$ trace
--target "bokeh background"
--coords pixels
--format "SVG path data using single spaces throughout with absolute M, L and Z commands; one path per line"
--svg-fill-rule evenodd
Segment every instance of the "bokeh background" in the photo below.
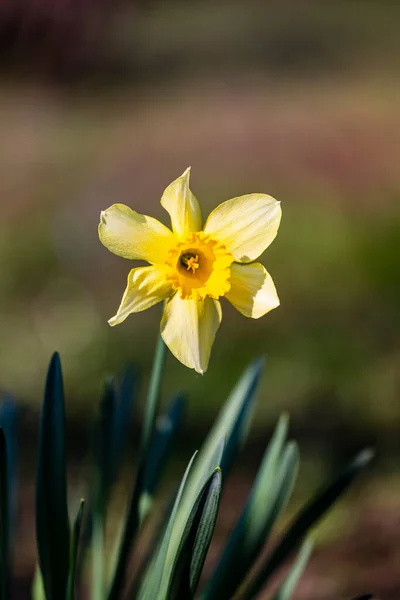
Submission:
M 0 4 L 0 339 L 0 387 L 18 397 L 25 436 L 21 451 L 29 466 L 45 371 L 50 354 L 58 349 L 63 361 L 71 440 L 71 462 L 79 459 L 85 427 L 96 409 L 103 378 L 132 362 L 143 366 L 144 385 L 149 374 L 160 315 L 158 306 L 111 330 L 106 321 L 116 312 L 131 264 L 107 252 L 96 237 L 99 212 L 118 201 L 169 222 L 158 202 L 165 187 L 191 164 L 191 186 L 206 214 L 221 201 L 248 192 L 266 192 L 282 201 L 283 217 L 280 233 L 263 258 L 278 288 L 282 306 L 258 322 L 246 320 L 225 303 L 223 324 L 216 340 L 208 373 L 201 377 L 169 358 L 163 396 L 165 401 L 175 389 L 184 389 L 190 397 L 184 432 L 177 443 L 176 462 L 184 461 L 202 438 L 242 369 L 254 356 L 267 355 L 267 365 L 254 426 L 241 461 L 226 494 L 220 528 L 222 537 L 245 497 L 274 422 L 282 411 L 290 411 L 293 436 L 298 439 L 304 461 L 292 509 L 356 450 L 367 444 L 377 448 L 375 465 L 317 531 L 319 544 L 297 598 L 337 598 L 372 590 L 383 600 L 399 597 L 400 522 L 399 429 L 400 167 L 400 42 L 398 34 L 400 6 L 393 2 L 311 2 L 132 0 L 3 0 Z M 33 538 L 30 510 L 32 468 L 26 468 L 21 513 L 27 524 L 25 534 Z M 32 567 L 33 553 L 17 564 L 22 578 Z

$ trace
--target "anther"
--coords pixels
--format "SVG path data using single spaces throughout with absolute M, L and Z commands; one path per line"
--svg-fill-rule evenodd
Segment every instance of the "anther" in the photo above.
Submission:
M 196 271 L 199 267 L 200 266 L 198 262 L 198 255 L 194 255 L 190 253 L 186 253 L 182 255 L 181 254 L 180 260 L 181 264 L 186 267 L 187 271 L 192 271 L 192 274 L 195 274 Z

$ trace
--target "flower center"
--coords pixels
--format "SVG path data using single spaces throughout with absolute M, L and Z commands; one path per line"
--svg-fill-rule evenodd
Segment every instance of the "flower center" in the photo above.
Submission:
M 170 268 L 169 273 L 173 288 L 178 291 L 183 299 L 203 299 L 208 296 L 216 299 L 226 294 L 230 288 L 230 266 L 233 261 L 233 257 L 226 250 L 225 246 L 202 232 L 191 233 L 185 240 L 179 241 L 174 249 L 169 252 L 167 264 Z
M 192 271 L 192 274 L 195 274 L 196 268 L 197 270 L 200 266 L 198 261 L 199 259 L 198 255 L 195 255 L 190 252 L 186 252 L 186 253 L 180 255 L 180 264 L 184 267 L 186 267 L 187 271 Z

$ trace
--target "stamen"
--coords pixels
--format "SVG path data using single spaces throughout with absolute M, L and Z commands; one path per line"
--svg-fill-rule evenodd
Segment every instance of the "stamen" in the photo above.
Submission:
M 194 256 L 196 257 L 191 257 L 187 262 L 187 271 L 192 270 L 193 275 L 195 272 L 199 267 L 200 266 L 198 262 L 198 255 Z
M 182 265 L 186 266 L 187 271 L 192 271 L 192 274 L 195 274 L 195 272 L 200 266 L 198 262 L 198 255 L 193 255 L 189 253 L 187 253 L 182 255 L 180 260 Z

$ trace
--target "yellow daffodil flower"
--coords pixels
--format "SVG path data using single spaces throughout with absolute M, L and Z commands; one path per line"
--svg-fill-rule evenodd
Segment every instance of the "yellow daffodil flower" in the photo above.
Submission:
M 122 204 L 115 204 L 100 214 L 99 237 L 104 246 L 121 257 L 147 261 L 151 265 L 132 269 L 129 274 L 127 286 L 117 313 L 109 322 L 111 326 L 122 323 L 131 313 L 140 312 L 166 299 L 161 325 L 161 334 L 164 341 L 176 358 L 188 367 L 202 374 L 207 370 L 212 345 L 222 318 L 220 298 L 225 297 L 245 317 L 258 318 L 279 305 L 279 299 L 271 277 L 262 264 L 253 262 L 271 244 L 277 233 L 281 217 L 280 203 L 270 196 L 263 194 L 249 194 L 226 201 L 213 210 L 203 226 L 200 207 L 189 187 L 190 168 L 167 187 L 161 199 L 161 204 L 171 216 L 172 231 L 154 218 L 140 214 Z

